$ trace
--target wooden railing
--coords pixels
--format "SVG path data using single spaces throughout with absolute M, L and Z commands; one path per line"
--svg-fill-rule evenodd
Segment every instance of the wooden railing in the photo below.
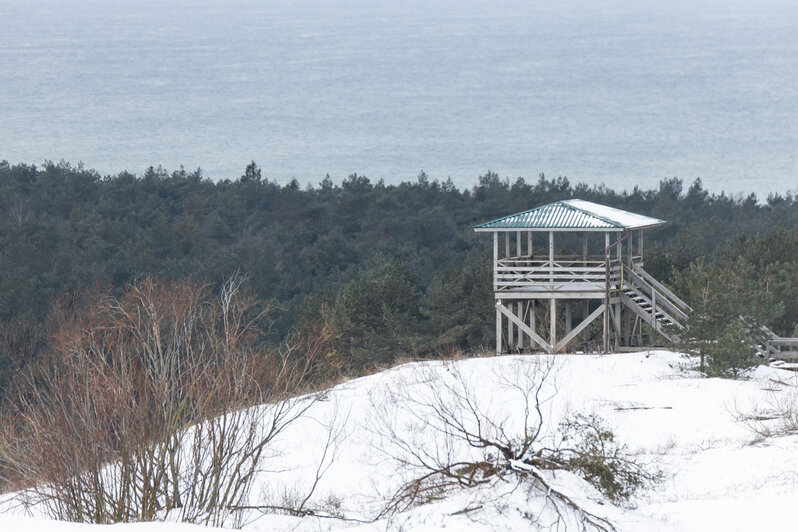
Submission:
M 605 261 L 590 257 L 586 259 L 558 256 L 553 261 L 537 259 L 529 257 L 513 257 L 499 260 L 494 270 L 494 283 L 496 291 L 521 290 L 525 289 L 548 290 L 603 290 L 605 279 Z
M 745 325 L 749 332 L 762 348 L 766 356 L 777 359 L 788 360 L 793 361 L 798 360 L 798 338 L 780 337 L 764 325 L 756 326 L 752 325 L 750 320 L 741 316 L 741 320 Z
M 688 305 L 641 268 L 631 267 L 623 265 L 624 287 L 641 295 L 651 303 L 653 315 L 660 311 L 671 323 L 682 326 L 687 319 L 687 313 L 690 309 Z

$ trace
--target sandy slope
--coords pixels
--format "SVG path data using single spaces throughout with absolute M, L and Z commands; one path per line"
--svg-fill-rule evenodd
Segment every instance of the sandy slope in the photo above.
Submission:
M 377 514 L 387 495 L 399 486 L 404 474 L 382 451 L 389 447 L 377 434 L 386 414 L 420 446 L 441 445 L 438 436 L 413 430 L 412 405 L 396 399 L 398 390 L 403 398 L 452 381 L 453 374 L 461 374 L 480 405 L 495 416 L 507 418 L 506 428 L 521 431 L 523 404 L 506 382 L 542 361 L 552 360 L 553 370 L 543 391 L 546 441 L 555 437 L 559 420 L 570 412 L 596 413 L 606 420 L 620 440 L 664 471 L 664 481 L 634 498 L 634 509 L 615 507 L 581 479 L 565 473 L 548 476 L 552 482 L 597 514 L 611 519 L 623 531 L 669 530 L 795 530 L 793 511 L 798 500 L 798 453 L 794 453 L 798 438 L 784 437 L 754 443 L 754 435 L 735 418 L 738 411 L 746 412 L 775 394 L 792 393 L 779 381 L 796 383 L 792 373 L 760 366 L 747 380 L 706 379 L 685 368 L 686 360 L 676 353 L 658 352 L 602 356 L 506 357 L 463 360 L 452 364 L 439 362 L 409 364 L 339 385 L 311 410 L 311 417 L 292 426 L 283 436 L 277 454 L 267 464 L 251 494 L 253 503 L 278 499 L 285 494 L 300 493 L 313 481 L 331 420 L 344 433 L 331 464 L 320 481 L 312 502 L 354 518 L 368 520 Z M 327 530 L 351 526 L 359 530 L 512 530 L 547 529 L 554 519 L 541 496 L 506 482 L 497 482 L 481 489 L 454 493 L 442 500 L 372 523 L 251 514 L 245 530 Z M 0 514 L 0 530 L 89 531 L 92 527 L 52 522 L 41 519 L 27 520 Z M 174 525 L 138 524 L 125 531 L 179 529 Z M 532 523 L 529 516 L 539 516 L 538 523 Z

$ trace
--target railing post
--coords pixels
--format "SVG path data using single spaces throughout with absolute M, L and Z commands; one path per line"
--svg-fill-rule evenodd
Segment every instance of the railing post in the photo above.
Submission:
M 658 324 L 656 316 L 656 295 L 657 293 L 652 286 L 652 325 L 655 331 L 658 331 Z
M 624 282 L 625 278 L 624 274 L 625 270 L 625 265 L 622 263 L 619 264 L 620 268 L 620 274 L 619 289 L 623 290 L 624 286 Z

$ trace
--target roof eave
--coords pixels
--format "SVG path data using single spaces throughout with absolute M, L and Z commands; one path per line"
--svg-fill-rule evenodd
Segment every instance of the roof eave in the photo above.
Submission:
M 663 225 L 668 222 L 664 221 L 657 221 L 659 222 L 644 225 L 624 227 L 598 228 L 570 228 L 566 227 L 534 228 L 512 227 L 487 227 L 473 226 L 474 232 L 502 232 L 506 231 L 537 232 L 547 232 L 551 231 L 558 232 L 621 232 L 628 229 L 635 230 L 646 229 Z
M 554 227 L 550 228 L 514 228 L 510 227 L 494 228 L 483 228 L 473 227 L 475 232 L 493 232 L 497 231 L 501 232 L 505 231 L 512 232 L 518 231 L 525 232 L 547 232 L 551 231 L 556 232 L 620 232 L 624 230 L 624 228 L 561 228 Z

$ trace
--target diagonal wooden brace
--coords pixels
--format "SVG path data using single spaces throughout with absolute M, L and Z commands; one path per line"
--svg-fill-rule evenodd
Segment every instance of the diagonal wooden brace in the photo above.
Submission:
M 606 305 L 602 304 L 578 325 L 567 335 L 557 343 L 554 348 L 554 352 L 558 352 L 563 348 L 585 328 L 593 322 L 597 317 L 603 313 Z
M 533 330 L 500 302 L 496 302 L 496 308 L 510 320 L 518 326 L 522 331 L 528 335 L 548 353 L 554 352 L 552 350 L 552 346 L 544 340 Z

